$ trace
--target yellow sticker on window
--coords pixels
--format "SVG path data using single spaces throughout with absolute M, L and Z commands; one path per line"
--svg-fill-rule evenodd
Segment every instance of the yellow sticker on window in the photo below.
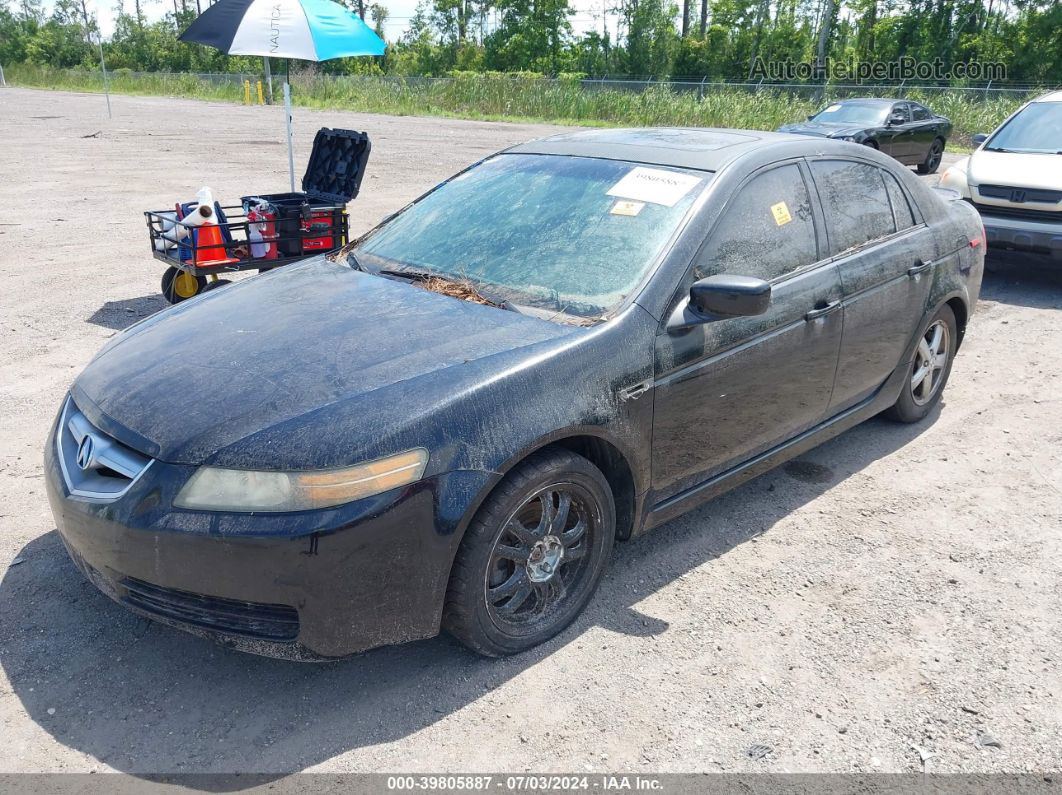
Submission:
M 629 216 L 637 216 L 643 208 L 645 206 L 643 202 L 630 201 L 626 200 L 621 200 L 615 202 L 610 210 L 610 214 L 614 215 Z
M 776 225 L 781 226 L 786 224 L 792 221 L 792 217 L 786 203 L 783 201 L 771 206 L 770 209 L 775 221 Z

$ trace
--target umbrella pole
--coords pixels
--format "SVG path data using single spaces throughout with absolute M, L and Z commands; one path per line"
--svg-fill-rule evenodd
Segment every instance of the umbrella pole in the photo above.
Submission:
M 101 32 L 97 31 L 98 42 L 101 70 L 108 114 L 108 118 L 113 118 L 111 108 L 109 92 L 109 86 L 102 45 L 102 36 Z
M 286 120 L 288 150 L 290 185 L 291 192 L 295 192 L 294 158 L 293 153 L 293 145 L 292 112 L 290 86 L 286 75 L 283 89 Z

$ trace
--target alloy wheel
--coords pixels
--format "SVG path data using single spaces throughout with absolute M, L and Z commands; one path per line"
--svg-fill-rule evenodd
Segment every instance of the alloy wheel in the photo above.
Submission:
M 589 569 L 589 555 L 596 534 L 601 532 L 599 513 L 593 509 L 594 502 L 588 490 L 575 483 L 559 483 L 544 487 L 529 497 L 508 519 L 495 542 L 484 584 L 488 612 L 492 621 L 502 629 L 521 632 L 533 631 L 550 620 L 582 586 Z
M 913 400 L 918 405 L 924 405 L 931 400 L 940 387 L 942 374 L 947 365 L 950 352 L 950 333 L 945 321 L 937 320 L 929 326 L 918 345 L 910 382 Z
M 929 174 L 933 172 L 938 168 L 942 158 L 942 148 L 938 140 L 931 145 L 927 165 Z

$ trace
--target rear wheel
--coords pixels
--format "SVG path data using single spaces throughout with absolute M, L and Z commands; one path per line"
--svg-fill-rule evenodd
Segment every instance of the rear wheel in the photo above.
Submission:
M 931 174 L 936 172 L 941 162 L 944 149 L 944 143 L 941 139 L 937 138 L 932 143 L 923 162 L 917 165 L 917 173 L 924 175 Z
M 203 290 L 207 283 L 205 277 L 195 275 L 171 266 L 164 272 L 161 282 L 161 291 L 166 300 L 174 304 L 195 296 Z
M 472 650 L 488 656 L 500 656 L 524 651 L 557 635 L 575 619 L 589 601 L 599 581 L 612 548 L 615 532 L 615 510 L 612 494 L 602 473 L 586 459 L 564 449 L 539 452 L 511 472 L 485 501 L 467 531 L 456 558 L 446 598 L 443 627 Z
M 939 401 L 950 373 L 958 340 L 956 319 L 951 308 L 945 304 L 935 314 L 921 335 L 901 393 L 895 404 L 885 411 L 885 415 L 891 419 L 907 423 L 917 422 L 927 416 Z

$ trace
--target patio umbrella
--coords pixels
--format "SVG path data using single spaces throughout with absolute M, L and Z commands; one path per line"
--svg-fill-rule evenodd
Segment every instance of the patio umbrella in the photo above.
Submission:
M 352 11 L 330 0 L 220 0 L 205 11 L 180 35 L 179 40 L 212 46 L 229 55 L 248 55 L 305 60 L 317 62 L 342 57 L 383 55 L 386 43 Z M 291 100 L 288 79 L 285 75 L 284 92 L 291 190 L 295 190 Z

